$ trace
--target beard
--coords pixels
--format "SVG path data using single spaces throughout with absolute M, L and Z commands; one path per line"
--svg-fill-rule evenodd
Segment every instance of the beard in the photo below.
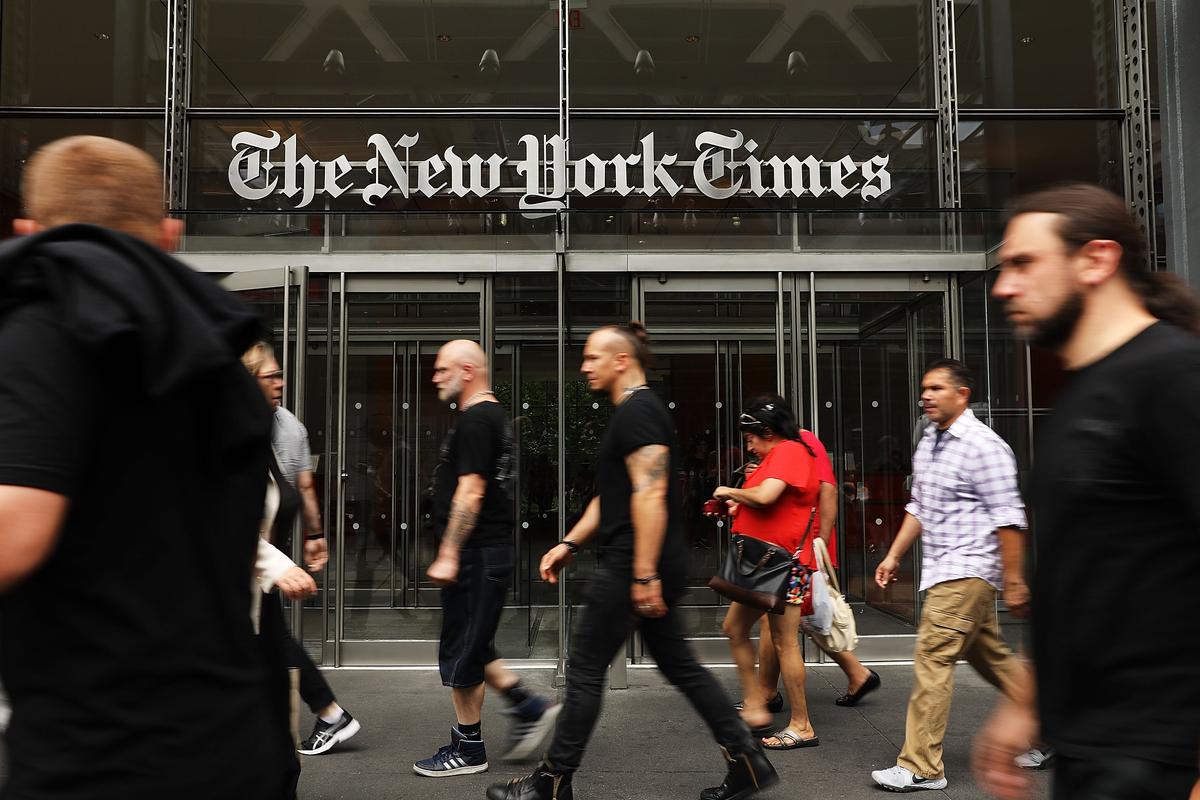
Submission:
M 1057 351 L 1063 347 L 1073 334 L 1083 313 L 1084 305 L 1083 292 L 1075 291 L 1066 297 L 1049 317 L 1034 322 L 1018 330 L 1018 334 L 1034 345 L 1048 350 Z
M 438 397 L 442 402 L 449 403 L 454 401 L 461 394 L 462 388 L 462 379 L 460 375 L 453 378 L 438 388 Z

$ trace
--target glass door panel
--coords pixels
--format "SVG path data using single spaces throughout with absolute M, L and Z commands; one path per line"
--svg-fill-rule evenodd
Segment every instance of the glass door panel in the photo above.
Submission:
M 924 364 L 945 353 L 946 333 L 943 292 L 820 292 L 816 293 L 818 402 L 823 442 L 831 450 L 841 493 L 838 528 L 840 565 L 845 589 L 852 600 L 864 603 L 870 612 L 860 617 L 860 634 L 910 633 L 918 612 L 917 584 L 919 549 L 914 547 L 902 561 L 896 583 L 882 590 L 874 582 L 874 571 L 887 552 L 903 520 L 911 481 L 911 456 L 923 424 L 917 400 L 917 387 Z
M 457 409 L 440 401 L 431 381 L 436 352 L 445 342 L 459 337 L 480 340 L 484 295 L 482 279 L 410 281 L 369 276 L 350 280 L 342 314 L 347 324 L 339 339 L 345 346 L 340 417 L 343 446 L 338 524 L 340 544 L 338 572 L 343 578 L 335 637 L 338 641 L 339 663 L 435 663 L 441 619 L 439 589 L 425 575 L 437 549 L 430 485 L 443 441 L 455 422 Z M 499 638 L 515 658 L 528 655 L 528 607 L 505 614 Z
M 706 518 L 701 507 L 717 485 L 735 481 L 734 470 L 741 466 L 745 456 L 736 420 L 746 402 L 759 394 L 778 391 L 782 376 L 793 400 L 803 397 L 802 386 L 790 374 L 792 347 L 806 348 L 802 336 L 798 343 L 791 335 L 791 291 L 785 292 L 782 337 L 778 337 L 778 288 L 774 278 L 748 279 L 742 291 L 722 291 L 714 281 L 671 278 L 666 284 L 641 280 L 642 312 L 655 350 L 655 365 L 650 374 L 651 384 L 667 404 L 674 421 L 681 454 L 683 534 L 688 553 L 687 627 L 691 635 L 719 639 L 727 601 L 706 587 L 725 555 L 729 534 L 726 521 Z M 728 649 L 718 646 L 702 654 L 706 660 L 728 661 Z M 799 402 L 798 414 L 803 418 L 804 402 Z

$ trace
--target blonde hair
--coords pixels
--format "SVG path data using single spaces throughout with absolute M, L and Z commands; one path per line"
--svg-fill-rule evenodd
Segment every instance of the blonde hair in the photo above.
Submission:
M 156 237 L 165 212 L 162 174 L 159 165 L 146 153 L 130 144 L 99 136 L 73 136 L 51 142 L 35 152 L 24 170 L 21 187 L 25 214 L 43 226 L 50 227 L 72 223 L 90 223 L 151 240 Z
M 242 356 L 242 362 L 251 375 L 257 377 L 263 365 L 270 359 L 274 359 L 275 357 L 273 349 L 269 343 L 260 340 L 250 347 Z

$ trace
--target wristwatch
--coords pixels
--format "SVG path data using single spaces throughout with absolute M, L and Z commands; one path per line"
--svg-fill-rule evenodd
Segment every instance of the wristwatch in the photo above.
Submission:
M 579 549 L 579 545 L 572 541 L 564 539 L 558 543 L 566 546 L 570 553 L 573 555 L 577 553 Z
M 634 582 L 641 585 L 647 585 L 660 580 L 660 576 L 656 573 L 651 575 L 639 578 L 637 577 L 633 578 Z
M 305 540 L 308 541 L 316 540 L 325 538 L 325 534 L 322 532 L 318 533 L 305 535 Z

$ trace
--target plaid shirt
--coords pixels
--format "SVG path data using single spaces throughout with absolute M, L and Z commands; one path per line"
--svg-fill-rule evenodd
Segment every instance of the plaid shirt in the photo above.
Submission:
M 1026 528 L 1026 517 L 1018 488 L 1015 459 L 1011 449 L 993 430 L 983 423 L 968 409 L 946 430 L 939 444 L 935 424 L 927 425 L 914 455 L 911 499 L 905 509 L 921 523 L 922 561 L 920 590 L 948 581 L 971 577 L 983 579 L 998 589 L 1002 588 L 1002 568 L 997 528 Z

